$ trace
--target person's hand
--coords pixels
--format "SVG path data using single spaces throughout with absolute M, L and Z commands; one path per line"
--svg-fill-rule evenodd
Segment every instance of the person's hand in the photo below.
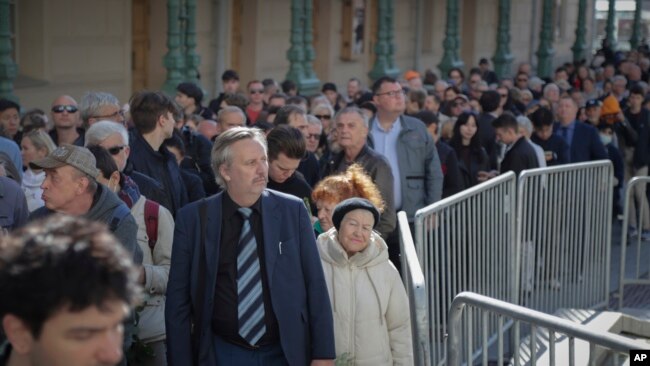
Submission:
M 334 360 L 312 360 L 310 366 L 333 366 L 335 365 Z

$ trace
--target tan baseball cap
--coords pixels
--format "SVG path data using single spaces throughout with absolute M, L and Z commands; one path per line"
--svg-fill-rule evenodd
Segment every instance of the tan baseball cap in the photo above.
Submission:
M 100 172 L 96 167 L 96 160 L 93 154 L 86 148 L 73 145 L 63 144 L 53 151 L 47 157 L 29 163 L 30 167 L 40 169 L 54 169 L 65 165 L 69 165 L 96 179 Z

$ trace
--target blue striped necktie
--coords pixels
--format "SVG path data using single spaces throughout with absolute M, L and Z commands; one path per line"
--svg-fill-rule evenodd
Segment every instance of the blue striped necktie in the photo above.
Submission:
M 255 345 L 266 332 L 264 317 L 265 313 L 263 300 L 261 275 L 259 259 L 257 253 L 257 246 L 255 236 L 251 226 L 250 217 L 252 210 L 249 208 L 239 208 L 238 210 L 244 219 L 238 245 L 237 266 L 238 315 L 239 335 L 252 345 Z

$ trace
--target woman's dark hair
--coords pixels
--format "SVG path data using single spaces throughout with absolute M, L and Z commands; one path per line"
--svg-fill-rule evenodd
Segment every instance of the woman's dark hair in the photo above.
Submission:
M 477 131 L 471 139 L 469 147 L 473 150 L 477 150 L 481 148 L 481 146 L 478 135 L 479 135 L 479 128 L 477 116 L 472 112 L 462 112 L 457 119 L 453 129 L 453 135 L 450 143 L 453 148 L 458 150 L 463 147 L 462 141 L 462 137 L 460 131 L 460 126 L 467 124 L 470 120 L 472 117 L 477 127 Z
M 94 156 L 96 161 L 96 168 L 101 171 L 102 175 L 105 179 L 110 179 L 111 174 L 116 171 L 118 171 L 117 165 L 112 157 L 108 151 L 104 148 L 98 145 L 89 145 L 87 147 Z

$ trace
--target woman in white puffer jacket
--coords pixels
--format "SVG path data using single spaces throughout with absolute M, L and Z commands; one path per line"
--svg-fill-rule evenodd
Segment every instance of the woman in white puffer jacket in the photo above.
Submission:
M 379 212 L 369 201 L 359 198 L 352 198 L 339 203 L 335 208 L 332 220 L 335 226 L 318 237 L 318 245 L 333 312 L 337 360 L 351 360 L 353 365 L 413 365 L 412 342 L 408 298 L 398 272 L 388 259 L 387 244 L 373 229 L 379 220 Z

